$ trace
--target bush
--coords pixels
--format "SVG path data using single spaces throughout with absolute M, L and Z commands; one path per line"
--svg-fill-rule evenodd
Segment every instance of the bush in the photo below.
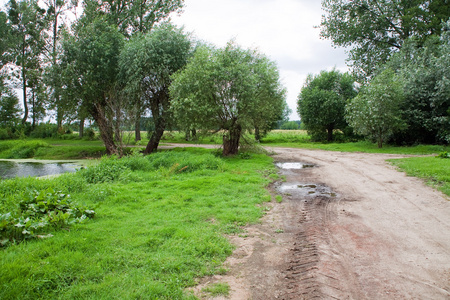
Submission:
M 14 133 L 14 132 L 11 127 L 3 127 L 5 128 L 0 128 L 0 140 L 6 140 L 15 138 L 17 136 Z
M 211 170 L 217 170 L 223 168 L 224 162 L 219 158 L 210 153 L 206 153 L 202 155 L 198 155 L 180 150 L 175 149 L 175 150 L 167 152 L 158 153 L 148 156 L 148 160 L 150 161 L 150 166 L 154 169 L 168 168 L 173 169 L 174 172 L 192 172 L 198 170 L 210 169 Z
M 58 127 L 56 124 L 46 123 L 40 123 L 31 131 L 30 136 L 30 137 L 35 138 L 46 138 L 57 137 L 58 135 Z
M 86 168 L 79 171 L 82 177 L 86 179 L 87 182 L 93 184 L 97 183 L 112 182 L 124 177 L 129 174 L 129 168 L 125 165 L 123 161 L 114 156 L 109 157 L 103 156 L 99 164 L 97 165 Z
M 297 130 L 299 129 L 299 125 L 297 121 L 289 121 L 287 122 L 286 122 L 281 125 L 281 129 L 284 130 Z
M 15 140 L 1 145 L 0 150 L 2 153 L 0 157 L 10 159 L 21 159 L 34 157 L 37 150 L 42 147 L 49 147 L 49 144 L 41 141 L 26 141 L 18 140 L 20 141 Z
M 96 213 L 92 210 L 82 206 L 75 206 L 70 199 L 70 195 L 64 194 L 51 188 L 39 192 L 34 190 L 26 199 L 22 200 L 19 205 L 19 210 L 17 213 L 11 212 L 4 214 L 0 214 L 0 246 L 6 246 L 12 243 L 16 243 L 23 240 L 39 238 L 48 238 L 53 236 L 47 232 L 49 230 L 83 222 L 86 218 L 93 218 Z
M 450 157 L 450 153 L 446 152 L 442 152 L 437 156 L 435 157 L 440 158 L 449 159 Z
M 88 128 L 84 130 L 83 139 L 88 140 L 94 140 L 95 138 L 95 132 L 92 128 Z

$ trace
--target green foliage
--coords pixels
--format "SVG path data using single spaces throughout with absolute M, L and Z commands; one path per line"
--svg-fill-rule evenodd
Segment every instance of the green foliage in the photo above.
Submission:
M 273 130 L 266 136 L 262 139 L 261 144 L 288 144 L 309 143 L 311 142 L 311 138 L 306 131 L 302 130 L 290 130 L 286 131 L 282 130 Z
M 0 246 L 7 246 L 13 243 L 17 243 L 23 240 L 34 239 L 42 239 L 54 236 L 48 233 L 49 230 L 62 228 L 74 224 L 83 222 L 86 218 L 93 218 L 96 213 L 92 210 L 82 206 L 76 206 L 70 201 L 70 196 L 50 188 L 39 192 L 34 191 L 28 195 L 28 198 L 23 200 L 19 203 L 19 210 L 16 212 L 9 212 L 4 214 L 0 214 Z
M 33 140 L 29 141 L 25 140 L 12 140 L 10 141 L 5 141 L 0 144 L 0 158 L 15 159 L 30 158 L 34 157 L 36 153 L 40 148 L 44 148 L 49 147 L 49 144 L 45 142 L 37 140 Z
M 182 30 L 170 24 L 162 24 L 146 35 L 140 35 L 129 41 L 121 53 L 119 62 L 120 70 L 120 77 L 122 82 L 125 86 L 124 92 L 131 101 L 130 105 L 136 109 L 139 114 L 143 114 L 142 107 L 149 107 L 152 115 L 151 122 L 153 123 L 148 145 L 145 151 L 146 154 L 156 151 L 161 138 L 166 127 L 174 123 L 172 115 L 170 112 L 171 103 L 171 99 L 169 95 L 169 87 L 171 83 L 170 76 L 178 70 L 185 66 L 191 53 L 191 42 L 186 34 Z
M 62 77 L 65 88 L 64 93 L 68 101 L 71 101 L 71 106 L 81 112 L 85 112 L 91 115 L 99 127 L 101 137 L 105 145 L 108 154 L 118 154 L 119 150 L 113 136 L 113 123 L 109 119 L 114 117 L 118 118 L 122 116 L 114 116 L 119 107 L 121 98 L 117 96 L 117 80 L 119 55 L 124 43 L 124 38 L 114 26 L 109 26 L 105 20 L 100 18 L 95 20 L 88 24 L 76 23 L 74 36 L 66 36 L 63 42 L 62 69 Z
M 401 49 L 405 41 L 410 37 L 415 36 L 422 45 L 429 35 L 440 35 L 442 27 L 442 22 L 446 22 L 450 14 L 450 3 L 444 0 L 423 1 L 425 0 L 402 1 L 378 0 L 380 1 L 360 0 L 352 1 L 340 0 L 336 1 L 322 0 L 322 6 L 325 11 L 321 24 L 321 36 L 330 39 L 336 46 L 351 47 L 350 58 L 354 71 L 360 79 L 365 80 L 374 73 L 378 66 L 386 62 L 392 53 Z
M 399 53 L 392 57 L 390 61 L 387 63 L 387 67 L 394 69 L 402 80 L 405 97 L 405 101 L 401 107 L 401 112 L 402 116 L 408 125 L 408 129 L 394 135 L 394 141 L 398 144 L 409 144 L 426 143 L 428 144 L 439 143 L 449 144 L 450 140 L 450 82 L 447 75 L 450 71 L 450 32 L 445 32 L 440 38 L 434 37 L 428 39 L 422 47 L 418 47 L 418 40 L 412 39 L 407 42 Z
M 170 91 L 173 98 L 172 107 L 177 120 L 182 128 L 214 130 L 223 129 L 225 132 L 223 138 L 223 155 L 237 154 L 240 140 L 245 131 L 258 128 L 262 131 L 269 124 L 280 119 L 286 106 L 284 97 L 285 92 L 279 81 L 279 75 L 274 63 L 258 52 L 243 49 L 231 42 L 224 49 L 215 49 L 204 47 L 199 47 L 191 60 L 185 68 L 174 75 Z
M 343 74 L 336 70 L 330 71 L 321 71 L 319 75 L 313 76 L 312 74 L 308 75 L 306 82 L 298 97 L 298 111 L 302 121 L 314 141 L 322 141 L 327 140 L 329 143 L 333 138 L 333 131 L 337 129 L 343 130 L 348 126 L 344 118 L 345 111 L 345 107 L 347 100 L 353 98 L 356 94 L 354 87 L 354 81 L 352 77 L 346 73 Z
M 437 156 L 435 157 L 440 158 L 446 159 L 450 158 L 450 153 L 445 151 L 446 152 L 442 152 Z
M 19 115 L 20 111 L 19 104 L 19 100 L 17 96 L 14 91 L 3 85 L 3 81 L 0 84 L 0 127 L 1 129 L 9 127 L 13 127 L 15 125 L 19 122 Z M 2 137 L 0 133 L 0 139 L 7 139 Z M 0 80 L 4 80 L 3 79 L 0 74 Z M 0 67 L 1 70 L 1 64 Z
M 299 125 L 297 121 L 287 121 L 289 122 L 285 122 L 281 125 L 280 129 L 285 130 L 297 130 L 299 129 Z
M 46 123 L 41 123 L 35 127 L 30 134 L 31 139 L 32 138 L 42 138 L 57 137 L 58 135 L 58 127 L 56 124 Z
M 392 70 L 387 69 L 375 77 L 368 86 L 362 88 L 359 94 L 348 104 L 346 109 L 348 122 L 353 127 L 356 132 L 366 136 L 378 143 L 378 147 L 381 148 L 383 144 L 393 133 L 406 127 L 405 121 L 401 117 L 401 106 L 404 100 L 403 90 L 400 82 L 395 76 Z
M 99 183 L 112 182 L 121 179 L 125 179 L 129 174 L 129 170 L 125 164 L 115 156 L 103 156 L 99 164 L 86 168 L 80 170 L 79 172 L 82 177 L 84 177 L 87 182 L 92 184 Z

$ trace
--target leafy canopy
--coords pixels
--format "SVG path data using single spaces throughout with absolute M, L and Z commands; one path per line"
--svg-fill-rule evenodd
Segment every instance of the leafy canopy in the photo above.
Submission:
M 351 47 L 349 60 L 359 78 L 364 79 L 368 76 L 372 75 L 378 65 L 387 61 L 392 53 L 401 49 L 405 41 L 410 37 L 415 36 L 422 44 L 429 35 L 440 35 L 443 22 L 447 21 L 450 15 L 450 2 L 446 0 L 433 0 L 429 1 L 423 0 L 357 0 L 353 1 L 345 0 L 322 0 L 322 7 L 326 13 L 323 17 L 320 27 L 322 37 L 332 40 L 336 46 Z
M 346 117 L 349 123 L 356 132 L 366 136 L 373 140 L 377 141 L 379 149 L 381 148 L 384 142 L 395 132 L 405 128 L 405 123 L 401 116 L 401 105 L 404 99 L 402 84 L 396 77 L 392 70 L 387 69 L 375 77 L 368 86 L 363 87 L 358 95 L 347 105 L 346 110 L 347 114 Z
M 253 129 L 255 119 L 271 122 L 276 121 L 285 106 L 284 90 L 279 81 L 279 75 L 275 64 L 258 52 L 242 49 L 231 41 L 225 48 L 219 49 L 210 48 L 203 46 L 197 49 L 192 59 L 185 68 L 173 76 L 173 81 L 170 91 L 173 98 L 172 107 L 178 121 L 183 128 L 191 128 L 225 130 L 224 141 L 224 155 L 237 154 L 240 138 L 245 130 Z
M 330 142 L 333 138 L 333 130 L 338 129 L 342 130 L 346 128 L 347 124 L 344 118 L 345 111 L 345 107 L 347 100 L 353 98 L 356 94 L 354 87 L 354 79 L 348 73 L 341 73 L 335 69 L 331 71 L 322 71 L 316 76 L 309 74 L 305 84 L 298 97 L 298 112 L 310 135 L 317 140 L 323 140 L 326 138 Z

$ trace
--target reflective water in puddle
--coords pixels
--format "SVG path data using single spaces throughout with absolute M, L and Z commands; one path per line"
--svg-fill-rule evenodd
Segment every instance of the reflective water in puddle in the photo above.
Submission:
M 331 189 L 325 186 L 321 185 L 305 183 L 304 184 L 294 183 L 287 183 L 279 185 L 278 189 L 280 193 L 287 194 L 295 196 L 320 196 L 333 197 L 337 197 L 337 194 L 331 191 Z
M 310 168 L 315 166 L 311 164 L 302 163 L 300 162 L 279 162 L 281 163 L 276 163 L 276 166 L 282 169 L 297 169 Z

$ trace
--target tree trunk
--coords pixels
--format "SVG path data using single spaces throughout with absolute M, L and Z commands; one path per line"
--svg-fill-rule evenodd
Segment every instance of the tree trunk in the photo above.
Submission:
M 61 106 L 60 100 L 60 96 L 56 94 L 55 95 L 57 105 L 56 110 L 57 111 L 56 116 L 57 126 L 58 132 L 62 131 L 63 116 L 63 112 Z
M 24 116 L 22 120 L 22 123 L 24 126 L 28 118 L 28 113 L 27 94 L 26 72 L 25 67 L 25 46 L 24 47 L 23 45 L 22 54 L 22 74 L 23 94 L 23 98 L 24 112 Z M 23 40 L 24 46 L 25 44 L 25 40 L 24 42 Z
M 153 132 L 144 152 L 144 155 L 146 155 L 157 151 L 157 148 L 162 137 L 165 129 L 165 121 L 160 118 L 158 118 L 159 120 L 156 125 L 155 123 L 155 129 Z
M 84 134 L 84 126 L 85 120 L 84 118 L 80 118 L 79 129 L 79 137 L 82 138 L 83 138 Z
M 98 106 L 100 105 L 95 105 L 91 113 L 99 128 L 101 138 L 104 143 L 106 150 L 107 155 L 120 155 L 119 150 L 114 141 L 113 129 L 110 123 L 106 117 L 104 111 Z
M 34 130 L 36 125 L 36 109 L 35 104 L 36 106 L 35 101 L 35 92 L 36 91 L 32 90 L 32 104 L 31 102 L 32 108 L 32 130 Z
M 377 142 L 377 144 L 378 148 L 382 148 L 383 144 L 383 137 L 381 133 L 378 135 Z
M 261 141 L 261 136 L 259 127 L 255 127 L 255 140 L 259 142 Z
M 332 126 L 331 126 L 327 128 L 327 141 L 330 142 L 333 140 L 333 131 L 334 127 Z
M 135 141 L 140 141 L 141 139 L 140 120 L 141 118 L 140 113 L 137 113 L 136 117 L 135 126 Z
M 223 153 L 222 151 L 223 156 L 235 155 L 238 154 L 239 144 L 242 129 L 240 125 L 237 125 L 229 129 L 228 135 L 224 135 L 223 138 Z

